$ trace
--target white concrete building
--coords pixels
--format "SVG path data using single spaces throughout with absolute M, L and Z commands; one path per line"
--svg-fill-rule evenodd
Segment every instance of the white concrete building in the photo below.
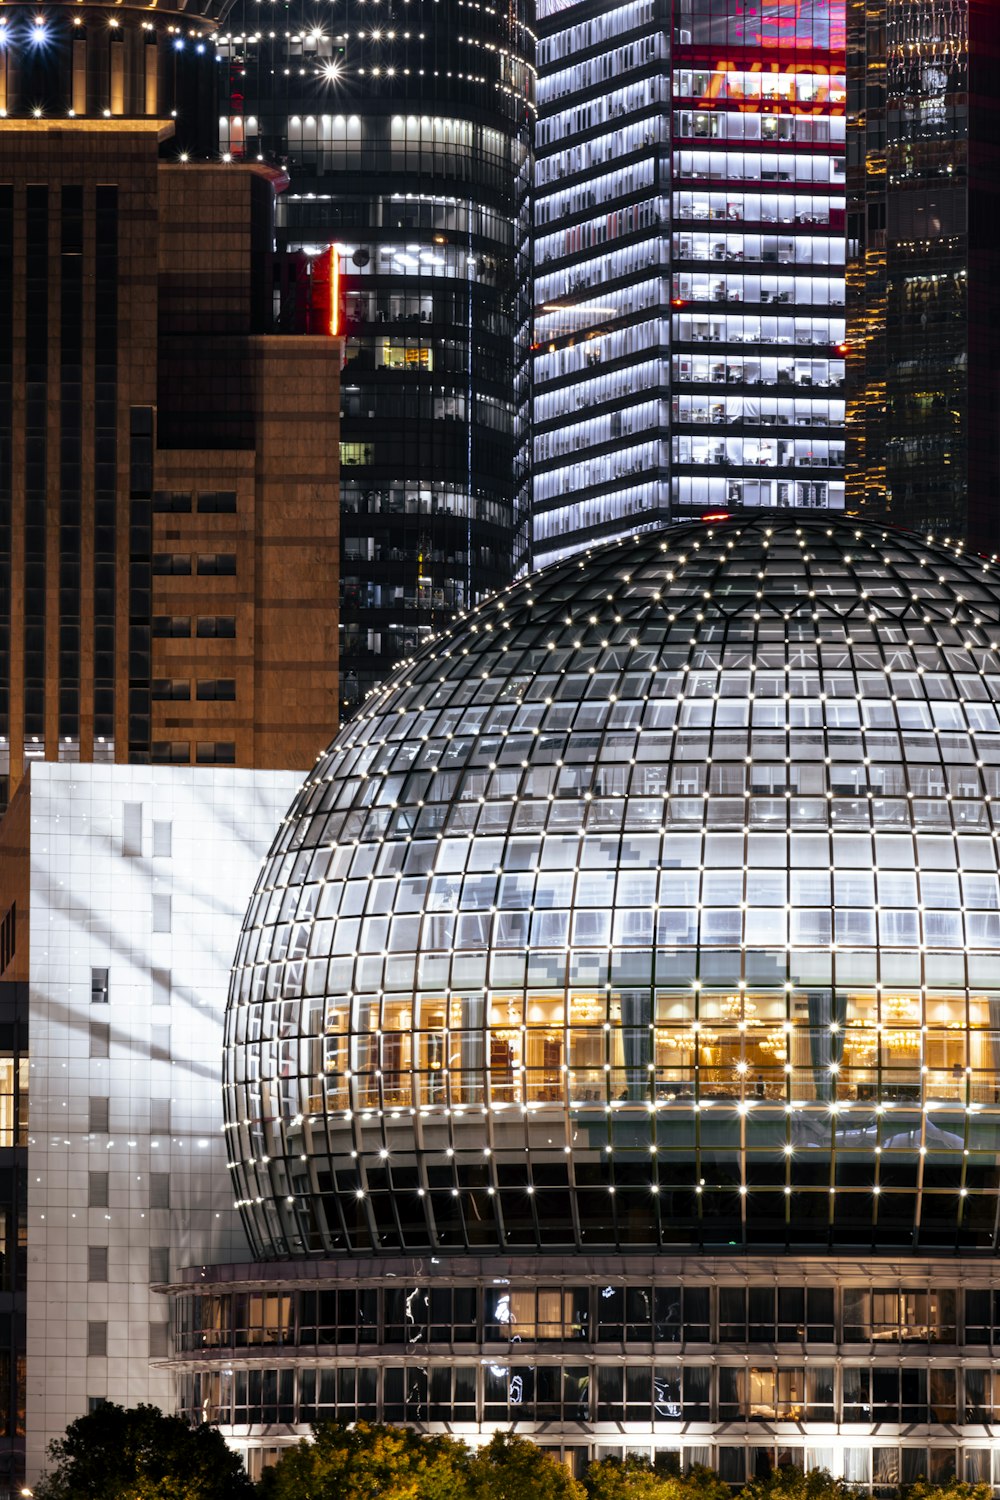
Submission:
M 27 1175 L 26 1222 L 18 1223 L 18 1242 L 27 1244 L 26 1283 L 12 1284 L 10 1319 L 11 1370 L 22 1372 L 10 1400 L 7 1473 L 0 1485 L 19 1486 L 21 1449 L 29 1485 L 44 1468 L 47 1443 L 100 1399 L 132 1404 L 147 1400 L 173 1410 L 172 1380 L 156 1360 L 167 1355 L 168 1301 L 149 1289 L 195 1263 L 245 1259 L 246 1248 L 226 1169 L 220 1082 L 223 1018 L 231 964 L 246 904 L 267 848 L 301 780 L 301 773 L 38 763 L 0 829 L 0 879 L 5 905 L 0 997 L 30 1035 L 30 1119 L 20 1145 L 0 1146 L 13 1160 L 12 1183 Z M 8 1071 L 24 1070 L 22 1047 Z M 26 1311 L 26 1342 L 17 1328 Z

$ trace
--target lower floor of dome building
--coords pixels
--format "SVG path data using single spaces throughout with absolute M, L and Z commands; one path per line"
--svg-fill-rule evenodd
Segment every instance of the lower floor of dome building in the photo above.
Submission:
M 421 1260 L 308 1261 L 198 1268 L 197 1281 L 172 1286 L 172 1371 L 179 1412 L 218 1424 L 254 1473 L 321 1421 L 402 1423 L 427 1433 L 448 1433 L 476 1447 L 499 1429 L 528 1436 L 580 1473 L 592 1459 L 637 1454 L 687 1467 L 703 1463 L 735 1486 L 779 1464 L 824 1468 L 879 1496 L 920 1479 L 1000 1483 L 1000 1267 L 988 1260 L 704 1257 L 427 1257 Z

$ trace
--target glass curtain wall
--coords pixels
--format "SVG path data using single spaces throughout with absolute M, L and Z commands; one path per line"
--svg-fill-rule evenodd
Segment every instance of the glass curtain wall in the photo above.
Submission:
M 843 1 L 766 0 L 759 6 L 718 6 L 707 0 L 677 0 L 673 41 L 672 242 L 672 502 L 677 510 L 725 510 L 744 506 L 842 508 L 844 452 L 845 7 Z
M 462 611 L 507 582 L 526 560 L 529 295 L 528 213 L 533 115 L 532 39 L 520 4 L 499 11 L 427 0 L 349 0 L 346 10 L 302 0 L 284 4 L 239 0 L 219 41 L 222 152 L 282 164 L 292 180 L 279 206 L 279 248 L 285 254 L 274 302 L 278 326 L 325 333 L 337 325 L 347 338 L 341 393 L 341 707 L 348 713 L 392 668 Z M 340 273 L 340 305 L 331 318 L 330 246 Z
M 843 0 L 818 5 L 767 0 L 761 10 L 700 0 L 637 0 L 610 9 L 542 0 L 539 16 L 539 117 L 536 138 L 534 545 L 539 564 L 672 516 L 750 506 L 842 508 L 844 501 L 844 215 L 845 25 Z

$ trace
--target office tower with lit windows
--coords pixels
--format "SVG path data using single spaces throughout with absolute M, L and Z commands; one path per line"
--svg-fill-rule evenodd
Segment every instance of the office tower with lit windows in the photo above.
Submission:
M 196 81 L 209 66 L 212 21 L 157 12 L 155 20 L 64 5 L 50 6 L 41 27 L 27 5 L 6 7 L 0 65 L 5 102 L 0 135 L 0 811 L 33 760 L 299 767 L 310 765 L 336 707 L 337 447 L 339 340 L 274 336 L 269 268 L 275 198 L 285 178 L 266 165 L 187 160 L 179 145 L 206 129 L 176 81 L 181 59 L 189 57 Z M 173 162 L 159 159 L 166 140 L 177 140 Z
M 844 407 L 844 5 L 784 0 L 710 6 L 707 0 L 639 0 L 607 11 L 589 1 L 564 7 L 542 0 L 539 18 L 539 114 L 536 169 L 535 558 L 540 563 L 587 543 L 664 519 L 740 506 L 842 508 Z
M 530 316 L 529 195 L 533 120 L 532 41 L 524 6 L 469 6 L 458 0 L 348 0 L 347 10 L 305 0 L 283 5 L 237 0 L 219 39 L 222 145 L 234 153 L 286 165 L 292 182 L 279 210 L 278 243 L 285 256 L 278 293 L 281 315 L 292 327 L 331 242 L 340 261 L 346 359 L 342 382 L 341 481 L 341 677 L 343 709 L 348 710 L 455 613 L 507 582 L 526 559 L 528 536 L 527 443 Z
M 669 347 L 670 343 L 670 7 L 665 0 L 631 0 L 609 7 L 592 0 L 565 5 L 556 0 L 538 0 L 538 98 L 534 218 L 535 302 L 533 528 L 534 558 L 539 565 L 594 539 L 664 520 L 670 515 Z
M 996 439 L 1000 412 L 1000 355 L 995 334 L 1000 317 L 1000 105 L 995 84 L 1000 61 L 1000 19 L 995 6 L 968 0 L 871 0 L 849 6 L 848 233 L 848 400 L 847 497 L 851 512 L 959 537 L 986 554 L 1000 551 L 1000 454 Z

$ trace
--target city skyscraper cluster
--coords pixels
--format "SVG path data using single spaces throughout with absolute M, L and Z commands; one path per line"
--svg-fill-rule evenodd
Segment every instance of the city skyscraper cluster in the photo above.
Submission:
M 532 158 L 532 42 L 525 5 L 462 4 L 443 10 L 400 0 L 346 0 L 338 6 L 236 0 L 218 43 L 222 148 L 252 161 L 258 156 L 285 164 L 292 180 L 279 209 L 276 240 L 286 268 L 277 296 L 280 327 L 301 327 L 310 276 L 329 243 L 340 264 L 341 328 L 347 344 L 341 398 L 341 536 L 340 637 L 343 710 L 348 711 L 457 611 L 470 608 L 528 564 L 530 539 L 530 205 Z
M 220 1427 L 254 1473 L 319 1420 L 400 1422 L 481 1442 L 500 1425 L 534 1438 L 575 1471 L 609 1454 L 712 1466 L 734 1488 L 777 1464 L 823 1465 L 879 1499 L 922 1476 L 1000 1484 L 991 1426 L 1000 1415 L 998 858 L 1000 586 L 997 582 L 998 391 L 1000 24 L 979 0 L 402 0 L 229 0 L 167 7 L 11 0 L 0 10 L 0 811 L 0 1500 L 34 1483 L 62 1426 L 103 1401 L 153 1400 Z

